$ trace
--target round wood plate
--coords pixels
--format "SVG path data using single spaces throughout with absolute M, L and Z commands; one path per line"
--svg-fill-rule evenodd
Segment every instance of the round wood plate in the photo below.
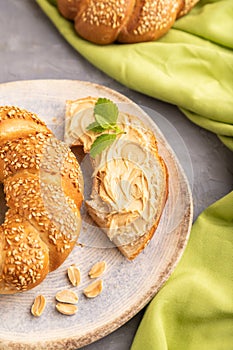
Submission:
M 152 129 L 158 140 L 159 152 L 166 162 L 169 174 L 169 196 L 159 225 L 152 240 L 143 252 L 133 261 L 129 262 L 121 254 L 106 238 L 104 234 L 93 225 L 84 213 L 83 218 L 83 224 L 79 240 L 84 246 L 77 246 L 59 269 L 49 274 L 47 278 L 37 287 L 30 291 L 15 295 L 0 295 L 0 349 L 75 349 L 91 343 L 113 331 L 125 323 L 143 308 L 159 290 L 174 269 L 182 254 L 188 239 L 192 223 L 193 211 L 191 192 L 184 172 L 173 151 L 154 121 L 137 105 L 124 96 L 108 88 L 88 82 L 63 80 L 37 80 L 13 82 L 0 85 L 0 105 L 14 105 L 37 113 L 40 118 L 44 120 L 59 138 L 63 139 L 64 127 L 65 103 L 66 99 L 75 99 L 88 96 L 106 97 L 118 103 L 120 109 L 140 117 L 148 127 Z M 94 299 L 86 299 L 82 291 L 90 282 L 88 272 L 92 265 L 101 260 L 106 260 L 107 268 L 102 278 L 104 287 L 102 293 Z M 67 316 L 58 313 L 55 308 L 55 294 L 61 289 L 71 289 L 78 293 L 79 298 L 77 315 Z M 46 309 L 40 318 L 31 316 L 30 309 L 34 299 L 38 294 L 43 294 L 47 300 Z M 81 283 L 78 287 L 72 287 L 67 278 L 67 268 L 74 263 L 80 268 L 82 278 Z M 82 166 L 84 174 L 84 180 L 90 176 L 90 168 L 84 158 Z M 4 219 L 4 205 L 1 206 L 1 223 Z M 155 119 L 160 118 L 159 114 L 155 113 Z

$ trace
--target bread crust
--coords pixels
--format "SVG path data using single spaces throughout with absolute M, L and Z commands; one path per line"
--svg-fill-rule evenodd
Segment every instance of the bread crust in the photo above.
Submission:
M 63 263 L 74 247 L 79 235 L 81 219 L 79 210 L 83 199 L 83 181 L 79 164 L 69 148 L 55 138 L 51 132 L 41 120 L 34 114 L 13 106 L 0 107 L 0 181 L 3 182 L 8 210 L 6 214 L 4 223 L 0 226 L 0 294 L 11 294 L 28 290 L 41 283 L 48 273 L 56 269 Z
M 78 34 L 83 38 L 90 41 L 102 45 L 104 45 L 115 42 L 120 32 L 124 26 L 128 21 L 134 8 L 135 0 L 103 0 L 101 1 L 87 0 L 85 1 L 80 1 L 78 8 L 77 14 L 75 18 L 75 29 Z
M 80 0 L 57 0 L 57 5 L 60 13 L 66 18 L 70 20 L 74 20 L 77 14 L 78 6 Z
M 118 36 L 117 40 L 122 43 L 133 43 L 150 41 L 159 39 L 162 36 L 169 30 L 175 21 L 177 13 L 180 9 L 182 4 L 181 0 L 176 1 L 164 0 L 136 0 L 136 2 L 133 13 L 131 15 L 128 22 L 122 29 Z M 156 21 L 156 18 L 161 19 Z
M 168 31 L 174 23 L 176 19 L 187 14 L 199 0 L 76 0 L 58 0 L 58 9 L 63 16 L 74 21 L 75 29 L 78 35 L 87 40 L 96 44 L 103 45 L 110 44 L 116 41 L 123 43 L 133 43 L 150 41 L 158 39 L 168 32 Z

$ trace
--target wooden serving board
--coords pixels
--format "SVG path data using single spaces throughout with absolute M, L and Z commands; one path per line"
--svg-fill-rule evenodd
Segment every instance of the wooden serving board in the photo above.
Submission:
M 30 291 L 10 296 L 0 294 L 0 349 L 55 349 L 75 349 L 88 344 L 110 333 L 125 323 L 143 308 L 159 290 L 173 271 L 183 252 L 189 236 L 193 214 L 192 196 L 185 174 L 175 154 L 154 121 L 138 106 L 124 96 L 108 88 L 87 82 L 63 80 L 37 80 L 8 83 L 0 85 L 0 105 L 15 105 L 37 113 L 40 118 L 44 120 L 59 138 L 63 139 L 64 129 L 65 101 L 69 99 L 75 99 L 88 96 L 106 97 L 118 103 L 122 110 L 133 114 L 141 118 L 148 127 L 152 129 L 158 140 L 159 152 L 165 161 L 169 172 L 169 196 L 159 225 L 153 238 L 145 250 L 132 262 L 127 261 L 101 231 L 95 227 L 83 210 L 83 223 L 79 241 L 84 244 L 75 248 L 69 257 L 60 268 L 52 273 L 37 287 Z M 99 296 L 93 299 L 86 299 L 82 291 L 90 282 L 88 272 L 92 265 L 101 259 L 107 263 L 107 268 L 103 278 L 103 291 Z M 60 315 L 55 309 L 55 294 L 61 289 L 71 289 L 77 293 L 79 298 L 77 315 L 69 316 Z M 43 294 L 46 298 L 47 302 L 46 309 L 40 318 L 31 316 L 30 309 L 34 299 L 38 294 Z M 74 263 L 81 269 L 81 284 L 77 287 L 72 287 L 67 278 L 67 268 Z M 83 170 L 85 183 L 85 193 L 90 192 L 90 169 L 88 161 L 84 159 L 81 165 Z M 1 210 L 1 224 L 4 219 L 5 206 L 2 192 L 0 188 Z M 155 112 L 155 119 L 159 120 L 160 115 Z

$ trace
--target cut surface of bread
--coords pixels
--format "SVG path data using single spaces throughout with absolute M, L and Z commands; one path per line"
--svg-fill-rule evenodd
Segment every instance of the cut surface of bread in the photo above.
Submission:
M 164 160 L 159 156 L 156 140 L 152 131 L 145 126 L 139 118 L 120 111 L 118 117 L 118 126 L 122 131 L 111 145 L 105 149 L 92 160 L 93 168 L 93 185 L 90 199 L 86 200 L 86 207 L 89 214 L 98 226 L 105 232 L 108 237 L 118 248 L 124 256 L 131 260 L 135 258 L 146 246 L 152 237 L 157 227 L 165 205 L 168 193 L 168 173 Z M 98 136 L 97 132 L 87 131 L 87 126 L 94 121 L 94 107 L 97 99 L 92 97 L 86 98 L 67 102 L 66 117 L 65 140 L 69 146 L 79 145 L 83 147 L 85 153 L 89 153 L 92 145 Z

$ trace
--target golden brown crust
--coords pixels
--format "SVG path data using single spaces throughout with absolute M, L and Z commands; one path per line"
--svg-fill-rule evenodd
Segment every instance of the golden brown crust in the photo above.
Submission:
M 6 141 L 12 140 L 17 138 L 19 134 L 22 138 L 30 134 L 34 134 L 37 132 L 49 132 L 49 131 L 44 122 L 41 121 L 34 113 L 28 112 L 25 110 L 17 107 L 5 106 L 0 106 L 0 133 L 1 137 L 0 140 L 0 145 Z
M 40 239 L 38 232 L 30 223 L 16 212 L 10 209 L 6 215 L 5 221 L 1 227 L 0 225 L 0 240 L 2 240 L 2 250 L 0 253 L 0 294 L 12 294 L 18 292 L 25 291 L 35 287 L 45 278 L 49 270 L 49 254 L 47 245 Z
M 103 45 L 112 43 L 116 41 L 123 43 L 132 43 L 156 40 L 167 33 L 177 18 L 187 14 L 199 0 L 79 0 L 75 2 L 74 0 L 58 0 L 58 9 L 64 17 L 75 21 L 75 31 L 83 38 L 97 44 Z M 75 15 L 75 6 L 77 10 Z
M 24 137 L 22 137 L 20 132 L 20 138 L 18 133 L 15 138 L 11 140 L 10 137 L 0 148 L 0 181 L 14 174 L 20 170 L 26 169 L 30 169 L 31 171 L 35 171 L 39 170 L 39 166 L 43 155 L 43 149 L 46 142 L 52 135 L 50 131 L 44 132 L 39 132 L 35 134 L 28 134 Z
M 177 18 L 181 17 L 187 14 L 199 1 L 200 0 L 183 0 L 183 3 L 181 8 L 178 14 L 177 13 Z
M 136 4 L 133 12 L 127 24 L 123 28 L 119 34 L 117 41 L 124 43 L 131 43 L 149 41 L 155 40 L 159 38 L 167 32 L 173 24 L 176 18 L 177 13 L 181 6 L 181 1 L 159 0 L 136 0 Z
M 54 270 L 61 265 L 72 250 L 79 235 L 81 219 L 79 210 L 81 206 L 83 197 L 83 181 L 79 165 L 75 157 L 67 146 L 55 138 L 47 127 L 36 115 L 15 107 L 0 107 L 0 133 L 4 135 L 0 143 L 0 180 L 4 185 L 4 191 L 6 195 L 6 203 L 9 209 L 4 222 L 0 229 L 0 294 L 13 293 L 30 289 L 37 285 L 44 279 L 48 272 Z M 35 279 L 25 278 L 24 273 L 27 269 L 22 262 L 22 255 L 27 256 L 31 264 L 31 268 L 35 273 Z M 15 278 L 11 280 L 10 271 L 15 271 L 13 275 L 19 274 L 22 284 Z M 30 236 L 34 243 L 33 247 L 26 243 Z M 39 266 L 35 256 L 42 257 Z M 17 251 L 17 260 L 13 259 Z
M 62 173 L 61 182 L 64 193 L 71 199 L 73 200 L 78 209 L 80 209 L 82 204 L 84 188 L 84 183 L 79 164 L 78 165 L 77 160 L 73 153 L 69 152 L 67 157 L 64 162 L 62 169 Z
M 60 12 L 64 17 L 70 20 L 74 20 L 76 16 L 77 12 L 77 7 L 80 0 L 57 0 L 57 5 Z
M 77 15 L 75 18 L 75 29 L 80 36 L 88 40 L 101 45 L 108 44 L 114 42 L 117 38 L 119 33 L 123 27 L 127 22 L 133 10 L 135 0 L 88 0 L 86 1 L 81 1 L 78 10 Z

